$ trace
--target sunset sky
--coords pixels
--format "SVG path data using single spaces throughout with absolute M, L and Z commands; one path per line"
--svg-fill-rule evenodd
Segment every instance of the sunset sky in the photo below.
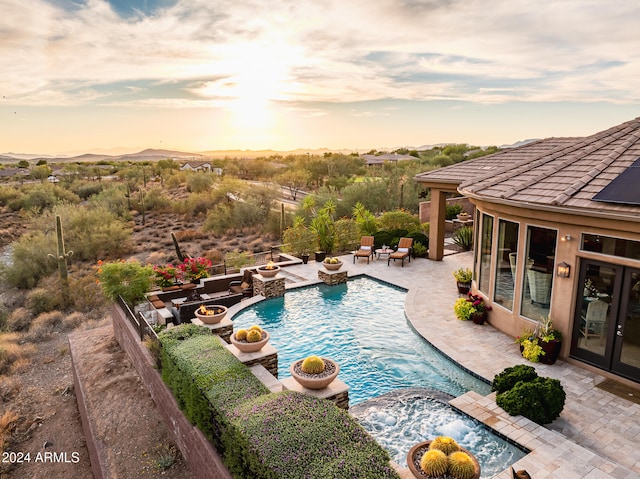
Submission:
M 165 148 L 185 150 L 330 148 L 335 149 L 385 149 L 450 142 L 500 146 L 529 138 L 588 135 L 640 115 L 640 1 L 566 0 L 542 2 L 515 0 L 130 0 L 0 0 L 0 152 L 56 154 Z

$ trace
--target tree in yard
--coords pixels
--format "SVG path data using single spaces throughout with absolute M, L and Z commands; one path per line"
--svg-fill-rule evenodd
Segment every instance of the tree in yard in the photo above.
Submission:
M 283 188 L 289 191 L 291 198 L 295 201 L 299 192 L 305 187 L 309 178 L 309 174 L 307 172 L 299 170 L 290 170 L 279 175 L 276 179 L 277 183 Z

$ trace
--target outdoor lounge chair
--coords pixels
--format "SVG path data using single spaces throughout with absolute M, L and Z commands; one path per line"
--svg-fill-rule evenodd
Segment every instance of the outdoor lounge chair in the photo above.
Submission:
M 356 258 L 361 258 L 367 257 L 367 264 L 369 264 L 370 258 L 373 258 L 374 250 L 374 236 L 362 236 L 360 245 L 358 250 L 354 254 L 354 258 L 353 260 L 355 264 Z
M 235 294 L 242 293 L 244 297 L 249 297 L 253 296 L 253 271 L 246 269 L 244 272 L 243 277 L 241 281 L 231 281 L 229 284 L 229 290 L 230 294 Z
M 407 257 L 410 263 L 411 259 L 411 254 L 413 239 L 411 238 L 401 237 L 398 244 L 397 250 L 389 255 L 388 260 L 388 267 L 392 258 L 394 261 L 399 258 L 402 262 L 402 268 L 404 265 L 404 261 Z

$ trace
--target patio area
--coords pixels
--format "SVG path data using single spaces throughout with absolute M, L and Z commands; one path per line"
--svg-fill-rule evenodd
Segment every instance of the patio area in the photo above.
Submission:
M 549 425 L 542 427 L 520 416 L 511 417 L 496 406 L 494 394 L 484 397 L 472 391 L 453 400 L 451 404 L 494 429 L 507 438 L 533 451 L 513 466 L 516 470 L 525 468 L 535 479 L 558 478 L 566 479 L 597 478 L 640 478 L 640 406 L 595 387 L 606 377 L 560 360 L 554 365 L 532 364 L 522 358 L 513 339 L 486 324 L 482 326 L 457 320 L 453 312 L 453 304 L 458 296 L 452 272 L 461 267 L 470 267 L 472 263 L 472 252 L 446 255 L 442 261 L 415 259 L 401 267 L 399 264 L 387 266 L 386 259 L 374 260 L 369 263 L 362 259 L 353 264 L 353 255 L 341 257 L 349 276 L 364 274 L 408 289 L 405 311 L 414 328 L 428 341 L 456 362 L 476 374 L 489 380 L 507 367 L 522 363 L 533 365 L 540 375 L 559 379 L 568 395 L 562 415 Z M 319 263 L 311 262 L 306 265 L 289 266 L 280 271 L 288 287 L 318 282 Z M 493 477 L 500 479 L 511 479 L 510 470 Z M 230 314 L 247 303 L 230 308 Z M 403 477 L 412 477 L 407 470 Z

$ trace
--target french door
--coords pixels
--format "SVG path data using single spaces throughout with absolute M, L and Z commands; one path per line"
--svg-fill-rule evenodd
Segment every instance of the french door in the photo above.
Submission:
M 579 279 L 580 286 L 576 300 L 576 312 L 572 339 L 571 356 L 604 369 L 636 381 L 640 382 L 640 269 L 627 267 L 591 260 L 582 260 Z

